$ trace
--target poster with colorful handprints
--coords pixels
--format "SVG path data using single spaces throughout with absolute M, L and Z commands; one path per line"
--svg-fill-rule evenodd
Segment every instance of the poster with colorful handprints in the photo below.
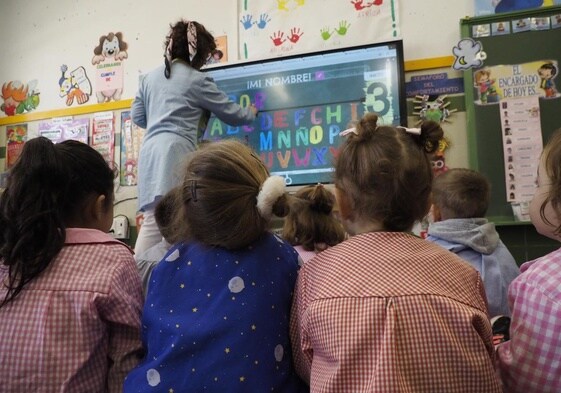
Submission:
M 6 128 L 7 145 L 6 152 L 6 170 L 10 169 L 15 163 L 19 157 L 22 151 L 24 144 L 27 139 L 27 124 L 21 124 L 19 125 L 8 125 Z
M 555 81 L 559 73 L 558 61 L 553 60 L 541 60 L 521 64 L 507 65 L 502 65 L 487 67 L 474 71 L 474 87 L 477 99 L 474 103 L 483 105 L 497 103 L 503 99 L 507 99 L 534 96 L 539 96 L 550 99 L 560 97 Z
M 394 40 L 400 37 L 397 0 L 356 0 L 332 2 L 327 7 L 324 1 L 316 0 L 275 0 L 271 1 L 238 0 L 239 58 L 243 60 L 284 56 L 299 53 L 316 52 L 370 43 Z
M 140 148 L 144 134 L 144 130 L 132 122 L 130 111 L 125 111 L 121 113 L 121 138 L 120 175 L 120 184 L 126 186 L 132 186 L 137 184 L 138 164 L 138 160 Z

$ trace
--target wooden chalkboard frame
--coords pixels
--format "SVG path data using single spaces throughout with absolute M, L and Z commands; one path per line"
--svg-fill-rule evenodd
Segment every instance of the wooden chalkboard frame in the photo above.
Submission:
M 464 72 L 464 80 L 467 122 L 468 154 L 470 167 L 485 174 L 492 183 L 491 200 L 487 214 L 489 219 L 499 225 L 523 225 L 529 222 L 515 222 L 510 203 L 506 201 L 504 170 L 504 157 L 502 146 L 499 111 L 492 105 L 475 106 L 474 102 L 476 98 L 474 92 L 473 69 Z M 561 14 L 561 6 L 551 6 L 519 12 L 507 13 L 478 17 L 468 17 L 460 20 L 460 32 L 462 38 L 471 38 L 482 43 L 484 52 L 488 55 L 483 66 L 518 64 L 545 59 L 556 59 L 561 65 L 561 28 L 538 31 L 532 31 L 485 37 L 472 37 L 473 26 L 504 21 L 510 21 L 525 18 L 542 17 Z M 561 127 L 561 98 L 546 100 L 540 99 L 541 126 L 544 145 L 553 131 Z M 557 77 L 558 89 L 561 88 L 559 81 L 561 77 Z

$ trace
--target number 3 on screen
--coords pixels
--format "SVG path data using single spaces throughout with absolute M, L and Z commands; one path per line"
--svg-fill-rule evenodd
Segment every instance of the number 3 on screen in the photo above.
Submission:
M 391 103 L 388 98 L 388 90 L 385 84 L 380 82 L 373 82 L 368 85 L 366 92 L 366 98 L 365 102 L 367 111 L 376 113 L 382 117 L 387 114 L 391 107 Z

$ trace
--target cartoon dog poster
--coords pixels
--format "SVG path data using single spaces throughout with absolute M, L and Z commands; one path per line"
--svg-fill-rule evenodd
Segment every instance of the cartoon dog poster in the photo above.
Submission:
M 96 68 L 96 73 L 95 78 L 96 82 L 96 86 L 95 90 L 98 103 L 108 102 L 112 100 L 116 101 L 120 100 L 123 92 L 123 79 L 124 73 L 122 60 L 128 58 L 127 50 L 129 45 L 123 40 L 122 32 L 113 33 L 111 32 L 106 35 L 99 36 L 99 43 L 94 49 L 94 55 L 92 59 L 92 63 Z
M 78 67 L 71 72 L 67 72 L 69 68 L 64 63 L 60 68 L 62 74 L 59 80 L 59 84 L 60 90 L 59 95 L 61 98 L 66 97 L 66 105 L 71 106 L 75 100 L 80 106 L 88 101 L 92 93 L 92 88 L 91 83 L 86 73 L 86 71 L 83 66 Z

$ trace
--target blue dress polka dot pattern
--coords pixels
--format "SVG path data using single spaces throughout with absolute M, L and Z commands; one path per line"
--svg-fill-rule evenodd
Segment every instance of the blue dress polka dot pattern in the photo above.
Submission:
M 143 315 L 143 342 L 147 351 L 144 361 L 127 376 L 123 392 L 272 392 L 294 392 L 307 391 L 307 387 L 298 377 L 293 369 L 289 333 L 290 306 L 298 269 L 298 256 L 292 247 L 273 234 L 267 234 L 246 249 L 233 251 L 194 243 L 181 243 L 172 247 L 152 273 Z

